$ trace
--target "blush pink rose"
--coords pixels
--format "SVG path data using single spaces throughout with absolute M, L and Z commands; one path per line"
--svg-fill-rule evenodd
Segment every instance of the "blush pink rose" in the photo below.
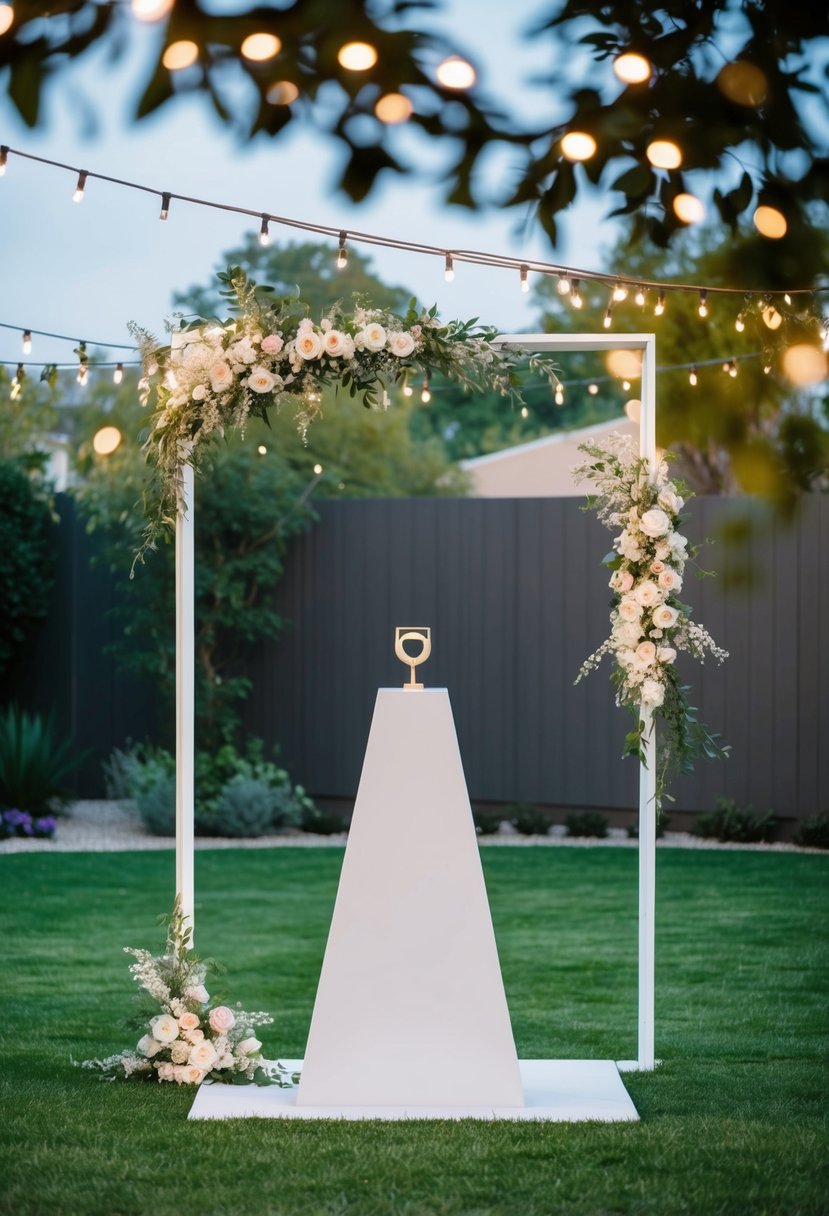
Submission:
M 218 1033 L 224 1034 L 231 1030 L 235 1024 L 236 1020 L 233 1011 L 225 1006 L 219 1006 L 210 1011 L 209 1020 L 211 1028 Z
M 194 1013 L 186 1012 L 179 1017 L 178 1022 L 180 1028 L 186 1032 L 194 1030 L 199 1024 L 199 1017 Z
M 276 354 L 280 352 L 285 344 L 282 337 L 275 334 L 266 336 L 262 341 L 261 348 L 264 352 L 271 354 Z

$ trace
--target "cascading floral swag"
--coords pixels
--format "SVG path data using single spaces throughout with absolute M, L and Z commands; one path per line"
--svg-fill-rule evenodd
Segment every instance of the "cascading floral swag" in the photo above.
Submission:
M 574 470 L 577 481 L 591 481 L 595 487 L 586 504 L 610 530 L 619 531 L 603 564 L 612 571 L 609 585 L 612 591 L 610 636 L 582 665 L 576 683 L 599 666 L 603 655 L 612 655 L 616 664 L 610 678 L 616 689 L 616 702 L 633 712 L 638 726 L 627 735 L 624 755 L 636 755 L 644 762 L 642 708 L 647 707 L 664 722 L 657 734 L 657 809 L 666 797 L 670 776 L 691 771 L 696 757 L 725 758 L 731 749 L 697 720 L 675 666 L 678 651 L 686 651 L 702 662 L 708 653 L 720 663 L 728 657 L 700 623 L 691 620 L 691 608 L 679 599 L 686 563 L 696 557 L 698 547 L 689 552 L 687 540 L 680 533 L 687 488 L 668 479 L 668 464 L 662 459 L 652 476 L 632 437 L 613 433 L 603 445 L 584 444 L 578 449 L 591 459 Z
M 139 559 L 175 522 L 180 493 L 180 470 L 186 462 L 200 472 L 208 465 L 211 443 L 232 430 L 243 431 L 250 416 L 267 420 L 270 409 L 293 406 L 298 428 L 304 439 L 311 422 L 321 414 L 321 390 L 328 386 L 346 389 L 369 409 L 381 410 L 389 406 L 388 389 L 417 375 L 447 377 L 469 390 L 495 390 L 515 405 L 522 405 L 520 365 L 543 372 L 553 385 L 558 381 L 550 358 L 492 345 L 498 330 L 477 325 L 478 319 L 441 323 L 435 307 L 419 312 L 413 299 L 404 318 L 361 302 L 350 313 L 337 304 L 316 324 L 300 299 L 274 296 L 270 287 L 255 285 L 238 266 L 218 277 L 224 285 L 220 293 L 236 316 L 231 321 L 182 320 L 166 347 L 137 326 L 130 327 L 143 358 L 142 403 L 154 402 L 145 454 L 153 472 L 144 498 L 147 524 Z

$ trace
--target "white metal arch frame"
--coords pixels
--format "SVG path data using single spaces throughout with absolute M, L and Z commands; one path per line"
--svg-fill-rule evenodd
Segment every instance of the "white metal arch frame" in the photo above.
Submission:
M 194 475 L 192 466 L 186 465 L 181 468 L 181 490 L 176 531 L 176 891 L 183 915 L 194 925 L 194 661 L 195 639 L 194 606 Z M 645 762 L 640 767 L 639 824 L 639 974 L 638 997 L 638 1058 L 634 1068 L 651 1071 L 655 1066 L 654 1031 L 655 898 L 655 771 L 656 749 L 655 726 L 651 710 L 643 709 Z M 527 334 L 498 336 L 496 345 L 518 346 L 531 353 L 626 350 L 642 352 L 640 434 L 640 454 L 647 459 L 652 474 L 656 469 L 655 400 L 655 336 L 651 334 Z

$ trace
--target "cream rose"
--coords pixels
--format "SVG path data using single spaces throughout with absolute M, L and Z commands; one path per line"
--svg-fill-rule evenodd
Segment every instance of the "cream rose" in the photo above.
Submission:
M 279 335 L 274 334 L 266 336 L 262 341 L 261 346 L 262 351 L 269 354 L 278 354 L 282 349 L 284 345 L 284 339 Z
M 251 1036 L 239 1042 L 236 1047 L 236 1052 L 240 1055 L 250 1055 L 259 1051 L 263 1044 L 256 1038 Z
M 612 632 L 615 638 L 621 643 L 630 646 L 636 646 L 642 635 L 641 625 L 638 621 L 634 622 L 618 621 L 613 625 Z
M 658 505 L 671 514 L 677 514 L 681 509 L 684 504 L 684 500 L 676 492 L 672 487 L 666 486 L 660 493 L 658 497 Z
M 641 615 L 642 609 L 641 605 L 634 599 L 630 596 L 626 596 L 621 599 L 618 608 L 619 617 L 624 621 L 632 622 L 638 620 Z
M 343 332 L 335 329 L 330 329 L 325 335 L 323 342 L 323 348 L 326 354 L 332 357 L 340 357 L 344 355 L 347 347 L 346 336 Z
M 663 629 L 671 628 L 677 621 L 679 614 L 676 609 L 666 604 L 660 604 L 654 611 L 652 615 L 652 620 L 657 629 Z
M 377 351 L 382 350 L 386 344 L 387 336 L 386 331 L 383 326 L 378 323 L 374 322 L 366 326 L 358 336 L 362 343 L 368 350 Z
M 658 583 L 661 588 L 666 591 L 680 591 L 682 586 L 682 579 L 678 573 L 670 567 L 666 567 L 658 574 Z
M 182 1083 L 199 1085 L 203 1080 L 205 1075 L 205 1071 L 195 1066 L 189 1065 L 185 1065 L 181 1070 L 180 1074 Z
M 191 395 L 193 400 L 200 401 L 205 399 L 208 391 L 206 385 L 202 384 L 197 384 L 193 389 Z
M 665 568 L 665 564 L 663 560 L 657 559 L 650 564 L 650 572 L 659 575 Z
M 187 1032 L 185 1036 L 190 1043 L 193 1044 L 200 1042 L 204 1039 L 204 1031 L 199 1027 L 197 1027 Z
M 214 391 L 219 392 L 226 389 L 232 384 L 233 378 L 233 374 L 229 365 L 224 360 L 220 360 L 211 366 L 209 374 L 211 385 Z
M 653 663 L 657 656 L 657 649 L 654 643 L 650 641 L 642 641 L 636 649 L 636 654 L 639 660 L 644 664 L 649 665 Z
M 277 382 L 276 377 L 265 368 L 257 366 L 253 368 L 245 383 L 253 391 L 259 393 L 267 393 L 273 391 Z
M 203 1004 L 209 1000 L 209 995 L 204 985 L 199 985 L 192 986 L 186 990 L 185 995 L 186 999 Z
M 659 588 L 654 582 L 647 580 L 635 587 L 632 594 L 637 603 L 646 608 L 652 607 L 662 600 L 662 596 Z
M 172 1044 L 171 1051 L 171 1059 L 174 1064 L 184 1064 L 188 1062 L 189 1055 L 191 1047 L 188 1043 L 182 1040 L 178 1040 Z
M 175 1066 L 169 1062 L 164 1061 L 158 1063 L 156 1066 L 160 1082 L 161 1081 L 173 1080 L 175 1076 Z
M 298 334 L 294 346 L 296 354 L 303 360 L 310 361 L 318 358 L 322 351 L 322 339 L 312 330 L 308 329 Z
M 179 1017 L 178 1022 L 180 1028 L 185 1031 L 191 1031 L 200 1025 L 200 1021 L 199 1016 L 191 1012 L 185 1012 Z
M 208 1039 L 194 1045 L 189 1052 L 188 1063 L 193 1066 L 209 1071 L 213 1068 L 218 1058 L 214 1045 Z
M 642 556 L 642 551 L 636 538 L 628 531 L 624 530 L 615 541 L 615 546 L 620 554 L 627 559 L 634 562 L 640 560 Z
M 657 650 L 657 658 L 659 662 L 670 664 L 674 662 L 677 656 L 676 648 L 660 646 Z
M 648 678 L 644 680 L 641 685 L 641 698 L 643 704 L 654 708 L 662 705 L 665 693 L 664 686 L 657 680 Z
M 629 571 L 620 569 L 613 572 L 609 584 L 612 589 L 623 594 L 629 591 L 633 585 L 633 576 Z
M 404 358 L 408 356 L 413 352 L 415 343 L 413 338 L 410 333 L 404 332 L 399 332 L 390 336 L 389 341 L 389 347 L 392 353 L 397 357 Z
M 162 1048 L 163 1044 L 155 1038 L 146 1033 L 139 1041 L 137 1045 L 137 1050 L 147 1057 L 152 1059 Z
M 660 508 L 656 507 L 647 511 L 642 515 L 639 526 L 641 531 L 649 537 L 654 538 L 665 536 L 671 530 L 671 523 L 667 514 Z
M 150 1021 L 150 1027 L 153 1037 L 162 1044 L 170 1043 L 178 1037 L 179 1027 L 176 1019 L 168 1015 L 158 1015 Z
M 212 1029 L 218 1033 L 225 1034 L 235 1025 L 236 1019 L 232 1010 L 225 1006 L 218 1006 L 211 1011 L 209 1017 L 209 1022 Z

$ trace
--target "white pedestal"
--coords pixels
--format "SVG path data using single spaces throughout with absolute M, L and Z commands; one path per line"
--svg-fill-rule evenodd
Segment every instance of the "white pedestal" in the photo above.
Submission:
M 294 1109 L 396 1108 L 490 1110 L 524 1106 L 524 1097 L 468 797 L 447 690 L 381 689 L 378 694 Z

